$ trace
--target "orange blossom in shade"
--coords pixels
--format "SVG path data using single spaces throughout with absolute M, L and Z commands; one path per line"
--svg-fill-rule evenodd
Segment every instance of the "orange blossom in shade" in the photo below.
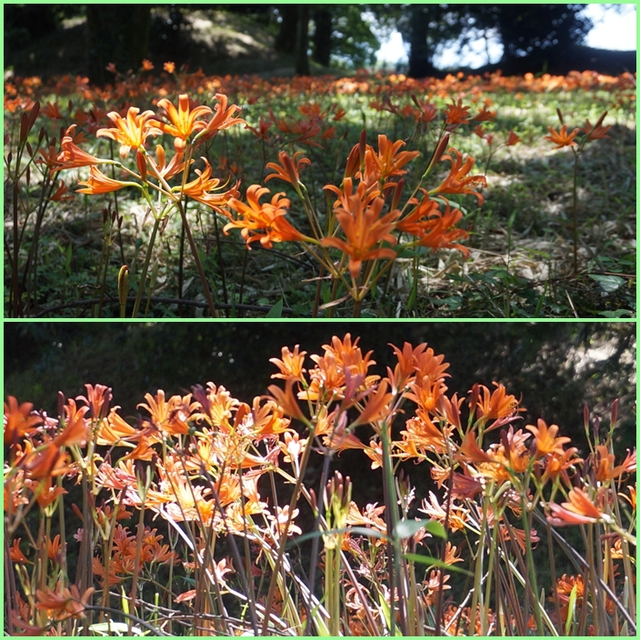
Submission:
M 593 523 L 606 517 L 593 503 L 584 491 L 578 488 L 574 488 L 568 494 L 569 502 L 562 503 L 562 505 L 550 504 L 551 516 L 546 517 L 550 524 L 557 526 L 563 526 L 575 524 L 584 524 Z
M 92 195 L 108 193 L 130 186 L 140 186 L 136 183 L 132 182 L 124 182 L 110 178 L 104 174 L 95 166 L 90 166 L 90 176 L 87 181 L 79 181 L 79 185 L 84 185 L 83 188 L 75 190 L 78 192 Z
M 302 157 L 297 161 L 297 155 L 302 155 L 301 151 L 294 153 L 293 158 L 290 158 L 285 151 L 281 151 L 278 156 L 280 164 L 269 162 L 265 168 L 272 169 L 275 173 L 268 175 L 265 179 L 266 182 L 273 178 L 278 178 L 293 185 L 297 189 L 300 184 L 300 178 L 299 173 L 302 166 L 311 164 L 310 160 L 306 157 Z
M 335 237 L 322 238 L 321 246 L 337 248 L 349 256 L 349 271 L 354 280 L 358 278 L 363 261 L 384 258 L 394 259 L 397 254 L 392 248 L 375 247 L 378 243 L 386 241 L 393 245 L 397 244 L 396 239 L 390 232 L 394 227 L 394 223 L 400 215 L 400 210 L 393 210 L 382 216 L 380 215 L 385 201 L 381 198 L 376 198 L 370 205 L 365 206 L 361 198 L 353 196 L 349 198 L 350 210 L 340 207 L 336 209 L 336 218 L 346 237 L 346 241 Z
M 512 146 L 520 142 L 520 137 L 511 130 L 508 135 L 507 141 L 506 142 L 506 146 Z
M 60 583 L 55 592 L 48 587 L 36 590 L 36 609 L 47 611 L 49 617 L 57 621 L 64 620 L 71 617 L 78 617 L 82 615 L 89 600 L 94 591 L 93 587 L 88 588 L 81 597 L 77 585 L 73 585 L 69 588 L 63 588 Z
M 456 229 L 455 225 L 462 219 L 462 213 L 457 209 L 452 210 L 447 202 L 445 213 L 441 212 L 436 201 L 430 200 L 426 194 L 424 199 L 406 216 L 396 224 L 396 229 L 410 234 L 418 238 L 417 244 L 435 250 L 443 248 L 460 250 L 466 257 L 470 254 L 467 248 L 454 242 L 459 239 L 464 239 L 468 238 L 468 233 L 461 229 Z
M 147 138 L 151 135 L 160 135 L 163 131 L 156 126 L 157 121 L 153 120 L 155 114 L 150 109 L 140 114 L 140 108 L 131 106 L 128 110 L 126 120 L 118 113 L 114 111 L 108 113 L 107 116 L 116 126 L 113 128 L 104 128 L 97 130 L 96 137 L 108 137 L 120 143 L 120 156 L 124 158 L 128 154 L 131 149 L 142 149 Z
M 548 128 L 550 135 L 543 137 L 546 139 L 557 145 L 554 149 L 559 149 L 568 146 L 576 145 L 577 144 L 574 139 L 580 130 L 576 128 L 570 135 L 567 131 L 567 125 L 563 124 L 558 133 L 550 126 Z
M 43 420 L 41 417 L 32 413 L 33 403 L 23 403 L 19 405 L 17 399 L 12 396 L 8 396 L 7 401 L 4 405 L 4 444 L 12 444 L 16 443 L 26 435 L 34 430 L 36 426 L 42 424 Z
M 607 114 L 606 110 L 600 117 L 593 128 L 587 118 L 586 125 L 581 129 L 587 136 L 587 140 L 592 140 L 606 138 L 611 137 L 605 134 L 611 129 L 611 125 L 605 126 L 607 127 L 602 127 L 603 121 Z
M 252 185 L 248 188 L 246 196 L 247 204 L 235 198 L 231 198 L 227 204 L 242 217 L 228 223 L 224 228 L 225 234 L 229 228 L 239 228 L 248 248 L 251 242 L 259 240 L 262 246 L 268 249 L 272 248 L 274 242 L 293 241 L 306 241 L 310 240 L 296 229 L 285 217 L 291 201 L 285 197 L 283 192 L 278 193 L 273 196 L 270 203 L 260 203 L 260 198 L 265 194 L 270 192 L 268 188 L 257 185 Z
M 105 163 L 111 163 L 112 161 L 98 158 L 84 151 L 74 143 L 73 134 L 76 125 L 72 124 L 67 130 L 61 141 L 61 145 L 62 151 L 56 156 L 56 162 L 58 165 L 54 170 L 56 171 L 66 169 L 89 166 Z
M 462 153 L 455 149 L 451 148 L 450 150 L 455 156 L 455 161 L 452 156 L 447 154 L 442 156 L 442 159 L 451 162 L 451 167 L 450 172 L 440 186 L 435 189 L 428 191 L 429 195 L 446 194 L 469 194 L 475 196 L 478 200 L 478 204 L 482 205 L 484 201 L 484 196 L 474 189 L 482 187 L 486 187 L 487 182 L 485 176 L 478 175 L 472 176 L 468 176 L 469 171 L 473 168 L 475 161 L 473 157 L 468 155 L 463 165 Z
M 150 121 L 150 124 L 157 127 L 166 133 L 174 137 L 174 146 L 176 151 L 183 151 L 187 141 L 191 135 L 198 132 L 207 126 L 207 122 L 197 119 L 207 115 L 212 114 L 211 108 L 205 105 L 195 106 L 192 110 L 188 94 L 180 94 L 178 100 L 178 110 L 169 100 L 165 98 L 158 101 L 158 106 L 164 109 L 171 124 L 168 124 L 156 121 Z
M 204 171 L 195 170 L 199 177 L 186 184 L 181 190 L 182 194 L 213 208 L 218 209 L 223 205 L 232 197 L 238 195 L 237 189 L 231 189 L 222 193 L 216 194 L 210 192 L 224 188 L 224 185 L 220 187 L 220 180 L 215 178 L 211 178 L 212 169 L 207 159 L 203 157 L 205 167 Z

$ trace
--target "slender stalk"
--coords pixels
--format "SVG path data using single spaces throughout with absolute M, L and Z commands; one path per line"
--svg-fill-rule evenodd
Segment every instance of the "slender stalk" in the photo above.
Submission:
M 152 251 L 159 226 L 161 221 L 159 217 L 155 217 L 154 225 L 152 230 L 142 271 L 140 275 L 137 294 L 133 309 L 132 318 L 137 318 L 145 285 L 146 278 Z
M 182 219 L 184 228 L 186 232 L 190 247 L 200 278 L 206 300 L 210 311 L 211 317 L 219 317 L 210 291 L 208 285 L 193 236 L 191 232 L 182 201 L 177 203 Z
M 573 185 L 573 205 L 572 210 L 573 254 L 573 271 L 574 277 L 578 272 L 577 254 L 578 238 L 577 207 L 577 183 L 578 165 L 579 153 L 574 150 L 574 162 Z

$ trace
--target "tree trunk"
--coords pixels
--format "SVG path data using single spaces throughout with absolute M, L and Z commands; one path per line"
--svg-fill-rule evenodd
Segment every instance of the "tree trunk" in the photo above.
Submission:
M 278 5 L 278 10 L 282 19 L 279 30 L 274 43 L 274 48 L 276 52 L 287 54 L 294 54 L 295 50 L 298 19 L 298 7 L 295 5 Z
M 431 61 L 431 53 L 427 41 L 429 29 L 429 17 L 427 12 L 422 5 L 411 5 L 410 10 L 411 19 L 410 32 L 409 76 L 413 78 L 422 78 L 435 74 L 435 68 Z
M 310 16 L 309 5 L 297 5 L 298 17 L 296 35 L 296 54 L 295 75 L 310 75 L 310 71 L 308 53 L 308 47 L 309 41 L 308 32 L 309 14 Z
M 323 66 L 328 67 L 330 63 L 332 26 L 332 15 L 330 10 L 326 8 L 316 8 L 313 15 L 315 26 L 315 31 L 313 39 L 313 52 L 312 59 Z

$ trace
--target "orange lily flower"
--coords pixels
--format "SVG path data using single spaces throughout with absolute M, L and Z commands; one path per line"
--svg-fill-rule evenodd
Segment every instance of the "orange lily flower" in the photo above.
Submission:
M 222 189 L 225 185 L 219 186 L 221 182 L 218 178 L 211 178 L 212 169 L 207 159 L 203 157 L 205 165 L 204 171 L 196 170 L 198 178 L 186 184 L 181 190 L 182 194 L 202 203 L 218 211 L 220 207 L 228 202 L 231 197 L 238 195 L 238 192 L 233 188 L 218 194 L 211 193 L 212 191 Z
M 77 124 L 72 124 L 67 130 L 61 141 L 61 145 L 62 151 L 56 156 L 56 163 L 59 165 L 53 170 L 57 171 L 66 169 L 82 167 L 106 163 L 111 163 L 111 161 L 98 158 L 86 152 L 76 145 L 72 134 Z
M 270 193 L 269 189 L 256 184 L 249 187 L 246 195 L 247 205 L 235 198 L 231 198 L 228 203 L 230 207 L 240 214 L 242 218 L 228 223 L 224 228 L 225 234 L 229 228 L 239 228 L 248 248 L 251 242 L 259 240 L 262 246 L 268 249 L 272 248 L 274 242 L 311 240 L 296 229 L 285 217 L 291 201 L 285 197 L 283 192 L 278 193 L 273 196 L 270 203 L 260 203 L 259 199 L 266 193 Z
M 296 160 L 297 156 L 303 152 L 297 151 L 291 159 L 285 151 L 280 151 L 279 156 L 280 164 L 271 162 L 266 165 L 266 168 L 271 169 L 276 173 L 268 175 L 265 179 L 266 182 L 273 178 L 278 178 L 293 185 L 296 189 L 301 184 L 299 174 L 300 168 L 305 165 L 310 165 L 311 163 L 309 159 L 305 157 Z
M 520 137 L 511 130 L 508 135 L 507 141 L 506 142 L 506 146 L 512 146 L 520 142 Z
M 26 435 L 34 430 L 36 426 L 40 425 L 43 421 L 40 416 L 32 414 L 33 403 L 23 403 L 19 405 L 17 399 L 9 395 L 7 401 L 4 405 L 4 444 L 15 444 Z
M 505 386 L 494 381 L 493 384 L 498 388 L 492 393 L 485 385 L 479 385 L 479 389 L 484 398 L 478 400 L 478 409 L 479 417 L 490 419 L 501 419 L 513 415 L 516 411 L 521 411 L 524 409 L 518 409 L 518 400 L 512 395 L 507 395 Z
M 89 410 L 89 406 L 77 408 L 75 401 L 68 398 L 68 402 L 64 409 L 67 416 L 67 424 L 63 431 L 53 440 L 53 445 L 57 447 L 67 446 L 71 444 L 80 444 L 86 441 L 89 431 L 89 427 L 84 417 Z
M 548 454 L 552 454 L 563 455 L 563 445 L 571 441 L 569 437 L 555 437 L 559 429 L 558 425 L 552 425 L 548 427 L 544 420 L 538 419 L 536 428 L 532 425 L 527 425 L 526 429 L 530 431 L 534 434 L 538 457 L 542 457 Z
M 54 446 L 52 443 L 41 451 L 35 452 L 29 455 L 25 462 L 24 467 L 29 477 L 37 480 L 48 479 L 52 476 L 64 475 L 68 470 L 69 457 L 67 453 L 63 453 L 58 446 Z
M 304 422 L 308 422 L 302 411 L 293 393 L 293 385 L 295 381 L 292 379 L 287 379 L 285 383 L 285 391 L 275 385 L 268 386 L 268 390 L 274 400 L 278 406 L 284 413 L 292 418 Z
M 207 126 L 207 123 L 197 119 L 203 116 L 212 114 L 211 108 L 205 105 L 196 106 L 192 110 L 188 94 L 180 94 L 178 100 L 178 109 L 166 98 L 158 101 L 158 106 L 163 108 L 172 124 L 168 124 L 156 121 L 150 121 L 150 124 L 159 128 L 165 133 L 174 136 L 174 147 L 177 152 L 183 152 L 185 147 L 186 142 L 192 134 L 200 131 Z
M 397 229 L 419 238 L 418 242 L 420 246 L 430 247 L 435 251 L 442 248 L 459 250 L 467 257 L 470 250 L 454 241 L 460 239 L 466 239 L 469 234 L 465 231 L 454 227 L 462 218 L 462 212 L 458 209 L 452 210 L 448 202 L 444 213 L 439 210 L 437 202 L 429 199 L 427 195 L 416 208 L 396 224 Z
M 386 135 L 382 134 L 378 136 L 378 151 L 377 155 L 372 147 L 368 145 L 365 155 L 365 173 L 368 179 L 364 182 L 374 181 L 372 176 L 375 176 L 375 181 L 379 180 L 385 180 L 391 176 L 398 176 L 408 173 L 402 167 L 421 154 L 417 151 L 399 151 L 406 143 L 402 140 L 398 140 L 392 143 L 388 139 Z
M 125 441 L 130 441 L 137 438 L 139 432 L 133 427 L 128 424 L 117 412 L 118 407 L 113 407 L 106 420 L 101 421 L 97 435 L 97 444 L 102 446 L 107 445 L 111 445 Z
M 390 404 L 395 394 L 387 392 L 388 386 L 388 381 L 384 378 L 373 393 L 368 399 L 367 403 L 361 413 L 352 424 L 352 426 L 363 424 L 373 423 L 384 419 L 388 417 L 390 413 Z
M 450 162 L 451 166 L 450 173 L 440 186 L 428 192 L 429 195 L 444 194 L 469 194 L 475 196 L 478 200 L 478 204 L 482 205 L 484 201 L 484 197 L 474 189 L 481 187 L 486 187 L 486 177 L 480 175 L 468 176 L 469 171 L 474 167 L 475 159 L 468 155 L 463 165 L 461 152 L 453 148 L 449 150 L 455 154 L 455 160 L 448 154 L 443 155 L 442 159 Z M 476 183 L 479 187 L 475 187 Z
M 272 358 L 269 361 L 276 365 L 281 373 L 272 374 L 271 378 L 280 378 L 285 380 L 289 379 L 298 380 L 302 380 L 303 373 L 307 370 L 303 367 L 306 351 L 299 352 L 299 345 L 296 344 L 292 353 L 287 346 L 281 348 L 282 359 Z
M 452 103 L 445 109 L 443 111 L 447 125 L 447 130 L 451 131 L 451 130 L 459 125 L 468 123 L 470 107 L 463 107 L 461 98 L 456 104 L 452 99 Z
M 572 146 L 577 144 L 574 139 L 580 130 L 576 128 L 570 135 L 567 131 L 567 125 L 563 124 L 559 132 L 556 132 L 550 125 L 548 128 L 550 135 L 543 138 L 546 139 L 557 145 L 554 149 L 559 149 L 568 146 Z
M 196 136 L 195 140 L 207 140 L 220 130 L 224 130 L 236 124 L 246 124 L 244 120 L 240 118 L 234 117 L 236 113 L 241 111 L 240 107 L 234 104 L 228 106 L 228 99 L 226 95 L 222 94 L 216 94 L 215 98 L 219 100 L 219 104 L 215 105 L 215 112 L 213 117 L 204 129 Z
M 488 121 L 493 121 L 497 115 L 497 111 L 489 111 L 486 105 L 484 105 L 481 111 L 470 119 L 473 121 L 479 122 Z
M 322 238 L 321 245 L 325 247 L 334 247 L 342 251 L 349 256 L 349 269 L 351 276 L 354 280 L 358 278 L 363 261 L 384 258 L 395 259 L 396 253 L 392 248 L 374 248 L 379 242 L 387 241 L 394 246 L 398 240 L 390 233 L 394 226 L 395 221 L 400 215 L 400 211 L 396 210 L 389 212 L 381 217 L 380 213 L 385 203 L 382 198 L 376 198 L 370 205 L 365 207 L 362 200 L 357 196 L 353 196 L 349 198 L 350 204 L 350 211 L 340 207 L 336 211 L 336 217 L 346 237 L 346 241 L 335 237 Z
M 172 157 L 168 164 L 166 164 L 166 153 L 164 149 L 161 145 L 156 145 L 156 155 L 157 159 L 156 168 L 158 173 L 164 180 L 168 180 L 175 175 L 183 171 L 186 164 L 183 161 L 185 155 L 181 152 L 176 152 Z M 148 159 L 153 164 L 152 158 L 148 155 Z M 190 163 L 194 161 L 191 159 Z
M 603 121 L 607 114 L 607 110 L 600 117 L 596 123 L 594 127 L 592 127 L 588 119 L 586 121 L 586 125 L 581 130 L 587 135 L 587 139 L 592 140 L 606 138 L 611 137 L 605 134 L 611 129 L 611 125 L 605 126 L 607 127 L 602 127 Z
M 89 600 L 94 591 L 93 587 L 88 588 L 81 597 L 76 585 L 73 585 L 69 588 L 63 588 L 60 583 L 55 592 L 48 587 L 36 590 L 36 608 L 40 610 L 47 610 L 49 617 L 58 621 L 73 617 L 78 617 L 82 615 Z
M 91 195 L 102 194 L 112 192 L 130 186 L 138 186 L 133 182 L 126 182 L 112 179 L 105 175 L 95 166 L 90 166 L 90 178 L 86 181 L 80 181 L 78 185 L 86 185 L 82 188 L 75 191 Z
M 9 550 L 10 556 L 11 561 L 17 563 L 28 563 L 32 564 L 23 553 L 19 546 L 20 544 L 21 538 L 13 539 L 12 545 Z
M 562 503 L 562 505 L 552 504 L 549 505 L 552 515 L 547 517 L 548 522 L 556 526 L 562 526 L 574 524 L 585 524 L 594 523 L 602 519 L 604 515 L 593 503 L 584 491 L 576 487 L 568 493 L 569 502 Z
M 163 131 L 156 126 L 157 121 L 153 120 L 155 114 L 150 109 L 140 114 L 140 108 L 131 106 L 128 110 L 126 120 L 118 113 L 114 111 L 108 113 L 107 116 L 116 125 L 115 128 L 104 128 L 97 130 L 96 137 L 108 137 L 120 143 L 120 156 L 124 159 L 131 149 L 142 149 L 147 138 L 151 135 L 155 136 L 161 134 Z
M 626 457 L 622 464 L 615 466 L 615 457 L 613 453 L 609 453 L 608 447 L 599 444 L 596 448 L 596 461 L 595 465 L 596 473 L 596 479 L 603 482 L 616 478 L 625 473 L 631 473 L 636 471 L 636 451 L 628 452 Z

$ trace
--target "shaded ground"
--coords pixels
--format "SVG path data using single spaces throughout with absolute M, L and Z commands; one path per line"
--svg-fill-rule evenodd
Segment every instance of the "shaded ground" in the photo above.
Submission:
M 186 64 L 192 72 L 201 68 L 205 74 L 238 74 L 293 75 L 294 63 L 292 58 L 273 52 L 273 35 L 261 25 L 244 16 L 218 11 L 191 11 L 184 16 L 185 22 L 178 35 L 172 38 L 165 38 L 168 10 L 154 7 L 150 51 L 150 59 L 159 70 L 165 61 L 173 61 L 179 67 Z M 58 75 L 87 75 L 86 52 L 86 31 L 84 18 L 65 19 L 60 28 L 40 38 L 31 40 L 23 46 L 5 49 L 5 75 L 7 69 L 20 76 L 38 76 L 45 79 Z M 312 63 L 312 72 L 325 74 L 328 70 Z

